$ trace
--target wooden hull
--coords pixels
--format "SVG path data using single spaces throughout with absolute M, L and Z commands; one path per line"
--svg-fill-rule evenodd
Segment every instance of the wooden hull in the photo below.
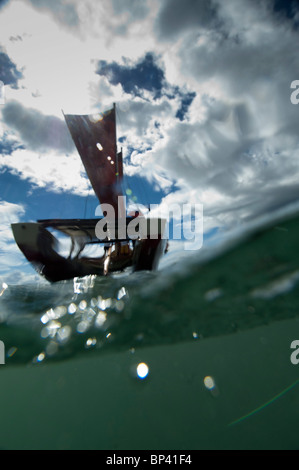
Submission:
M 81 277 L 88 275 L 97 275 L 102 276 L 110 273 L 122 271 L 127 268 L 131 268 L 132 272 L 143 270 L 153 270 L 157 269 L 160 259 L 164 252 L 167 240 L 163 239 L 161 230 L 154 238 L 149 237 L 137 240 L 133 243 L 131 248 L 127 244 L 124 248 L 120 244 L 117 248 L 117 241 L 113 243 L 115 249 L 110 254 L 108 260 L 106 255 L 97 258 L 83 257 L 66 258 L 57 252 L 57 239 L 40 223 L 19 223 L 17 224 L 12 224 L 12 229 L 16 243 L 28 261 L 31 263 L 38 273 L 51 282 L 56 282 Z

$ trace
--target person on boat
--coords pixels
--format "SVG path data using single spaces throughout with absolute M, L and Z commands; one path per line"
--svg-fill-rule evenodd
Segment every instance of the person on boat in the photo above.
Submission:
M 112 247 L 111 243 L 105 243 L 104 246 L 104 263 L 103 274 L 106 276 L 108 274 L 109 270 L 110 259 L 111 257 Z

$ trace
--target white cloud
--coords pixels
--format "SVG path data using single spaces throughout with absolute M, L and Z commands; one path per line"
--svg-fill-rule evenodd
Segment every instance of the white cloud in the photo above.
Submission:
M 17 223 L 25 212 L 25 209 L 23 205 L 19 205 L 0 200 L 0 221 L 1 219 L 0 228 L 0 274 L 9 273 L 14 269 L 23 265 L 24 265 L 24 257 L 20 252 L 14 240 L 11 228 L 11 223 Z
M 14 174 L 23 179 L 29 180 L 32 184 L 40 188 L 44 188 L 54 192 L 70 192 L 79 195 L 87 195 L 90 189 L 90 184 L 85 175 L 84 169 L 81 161 L 79 155 L 74 154 L 69 156 L 63 154 L 52 152 L 46 154 L 19 149 L 14 151 L 11 155 L 4 155 L 0 156 L 0 165 L 8 168 Z

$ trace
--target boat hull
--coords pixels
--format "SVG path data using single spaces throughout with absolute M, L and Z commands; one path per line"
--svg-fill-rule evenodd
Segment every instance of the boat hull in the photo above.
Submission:
M 160 228 L 154 237 L 150 236 L 135 240 L 132 244 L 131 249 L 128 244 L 122 247 L 120 243 L 117 249 L 117 241 L 113 240 L 114 250 L 109 256 L 108 262 L 106 255 L 98 257 L 64 257 L 58 253 L 58 241 L 50 231 L 48 231 L 42 223 L 37 222 L 35 223 L 22 223 L 12 224 L 12 229 L 15 240 L 19 248 L 38 273 L 50 282 L 55 282 L 72 279 L 76 277 L 82 277 L 88 275 L 97 275 L 101 276 L 131 268 L 132 272 L 143 270 L 153 270 L 157 269 L 160 259 L 164 252 L 167 241 L 163 237 L 163 231 L 166 223 L 160 224 Z M 161 231 L 161 224 L 163 228 Z

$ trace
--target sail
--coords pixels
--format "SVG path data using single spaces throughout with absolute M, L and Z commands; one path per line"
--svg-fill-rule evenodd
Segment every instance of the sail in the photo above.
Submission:
M 125 208 L 118 205 L 118 196 L 123 196 L 121 184 L 123 175 L 122 154 L 117 152 L 115 105 L 111 110 L 99 115 L 64 115 L 68 127 L 72 137 L 85 168 L 87 174 L 95 193 L 101 204 L 108 204 L 112 205 L 115 211 L 116 217 L 125 215 Z

